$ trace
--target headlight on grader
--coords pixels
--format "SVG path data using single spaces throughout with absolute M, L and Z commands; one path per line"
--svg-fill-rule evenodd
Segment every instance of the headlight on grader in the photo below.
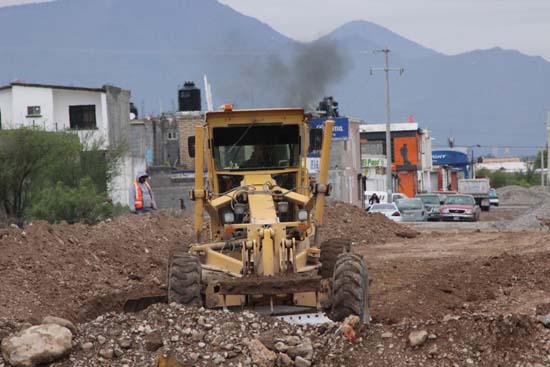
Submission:
M 235 220 L 235 216 L 233 212 L 228 212 L 230 211 L 226 212 L 225 212 L 223 216 L 224 220 L 224 223 L 233 223 Z
M 289 209 L 289 203 L 285 201 L 279 201 L 277 204 L 278 208 L 278 212 L 281 213 L 287 213 Z
M 307 210 L 303 209 L 302 209 L 298 211 L 298 220 L 301 221 L 306 221 L 308 218 L 308 214 Z
M 240 215 L 244 214 L 246 209 L 246 204 L 242 203 L 236 203 L 235 202 L 234 207 L 235 214 Z

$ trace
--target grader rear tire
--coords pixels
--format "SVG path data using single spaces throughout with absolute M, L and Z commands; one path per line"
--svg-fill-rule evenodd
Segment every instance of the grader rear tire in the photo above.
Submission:
M 363 258 L 359 255 L 348 252 L 340 254 L 336 261 L 332 283 L 331 311 L 330 314 L 331 318 L 336 321 L 343 321 L 348 315 L 357 315 L 364 324 L 368 324 L 371 318 L 370 309 L 370 304 L 369 281 L 367 267 Z
M 201 293 L 201 265 L 197 257 L 188 253 L 178 253 L 173 255 L 170 261 L 168 271 L 168 303 L 174 302 L 188 306 L 195 306 L 199 307 L 203 306 L 203 301 Z

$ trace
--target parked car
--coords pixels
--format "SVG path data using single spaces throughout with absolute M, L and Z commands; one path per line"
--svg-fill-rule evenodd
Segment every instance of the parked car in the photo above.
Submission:
M 497 206 L 499 206 L 499 197 L 497 191 L 493 188 L 492 187 L 489 191 L 489 197 L 490 205 Z
M 400 212 L 398 208 L 395 203 L 380 203 L 371 205 L 367 212 L 369 214 L 376 213 L 380 213 L 384 215 L 388 218 L 394 221 L 398 222 L 402 222 L 402 217 Z
M 463 195 L 459 194 L 455 195 L 449 196 L 441 208 L 441 216 L 443 220 L 452 221 L 477 221 L 480 215 L 481 209 L 476 203 L 475 198 L 471 195 Z
M 440 203 L 442 206 L 449 195 L 455 195 L 458 193 L 455 191 L 438 191 L 434 193 L 437 194 L 439 196 L 440 200 Z
M 397 200 L 396 204 L 398 208 L 401 213 L 403 222 L 412 222 L 427 221 L 427 211 L 421 199 L 414 198 L 412 199 L 403 199 Z
M 439 194 L 419 194 L 414 197 L 421 199 L 425 206 L 428 213 L 428 220 L 434 220 L 438 221 L 441 219 L 440 214 L 440 210 L 441 202 Z
M 402 193 L 393 193 L 392 196 L 392 202 L 396 203 L 399 200 L 404 199 L 408 199 L 408 196 Z

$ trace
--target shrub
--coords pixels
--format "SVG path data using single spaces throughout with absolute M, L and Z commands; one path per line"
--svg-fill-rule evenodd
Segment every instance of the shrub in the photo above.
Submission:
M 113 205 L 104 195 L 97 192 L 91 179 L 87 177 L 81 181 L 79 186 L 75 188 L 69 187 L 60 182 L 53 187 L 43 189 L 36 195 L 36 199 L 25 213 L 25 217 L 30 220 L 35 219 L 47 220 L 52 223 L 63 221 L 70 223 L 82 222 L 93 224 L 114 216 L 120 214 L 123 209 L 119 206 Z

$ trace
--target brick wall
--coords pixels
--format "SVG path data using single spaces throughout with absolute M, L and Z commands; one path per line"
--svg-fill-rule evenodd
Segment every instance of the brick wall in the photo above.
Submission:
M 180 164 L 184 169 L 189 170 L 194 170 L 194 158 L 191 158 L 188 153 L 188 138 L 195 135 L 194 130 L 195 126 L 200 126 L 204 124 L 204 115 L 200 112 L 178 112 L 176 115 L 176 120 L 178 124 L 179 128 L 180 160 Z

